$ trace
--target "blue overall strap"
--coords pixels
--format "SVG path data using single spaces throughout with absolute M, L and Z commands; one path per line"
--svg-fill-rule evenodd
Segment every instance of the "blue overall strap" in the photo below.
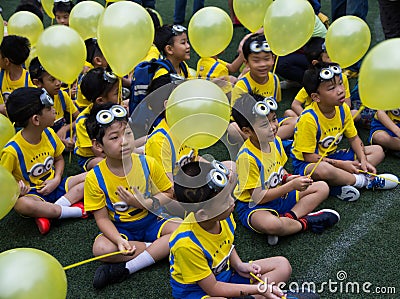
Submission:
M 106 205 L 109 210 L 114 214 L 114 220 L 119 222 L 120 220 L 120 215 L 116 213 L 110 198 L 104 179 L 99 166 L 97 164 L 93 169 L 94 172 L 99 185 L 105 196 L 106 200 Z
M 230 217 L 226 218 L 227 223 L 232 234 L 234 236 L 235 231 L 233 223 Z
M 240 155 L 244 153 L 246 153 L 254 159 L 259 169 L 260 174 L 261 186 L 264 191 L 265 187 L 265 183 L 264 172 L 264 167 L 261 162 L 255 155 L 255 154 L 251 152 L 251 151 L 246 148 L 242 150 L 241 150 L 237 155 L 236 161 Z
M 145 194 L 144 194 L 146 199 L 147 198 L 151 196 L 151 194 L 149 190 L 149 177 L 150 173 L 147 162 L 145 156 L 146 155 L 139 155 L 139 157 L 141 164 L 145 177 L 146 185 Z
M 318 117 L 315 111 L 308 109 L 310 110 L 305 110 L 301 115 L 308 113 L 310 113 L 313 117 L 317 126 L 317 133 L 316 138 L 317 142 L 316 144 L 315 153 L 318 153 L 318 144 L 320 140 L 321 136 L 321 131 L 320 126 L 318 121 Z
M 60 90 L 59 89 L 58 95 L 61 102 L 62 108 L 65 113 L 67 107 L 66 104 L 65 98 L 62 91 Z
M 209 264 L 210 269 L 212 269 L 212 261 L 213 263 L 212 255 L 206 250 L 192 231 L 185 231 L 176 235 L 170 242 L 170 248 L 172 248 L 179 240 L 184 238 L 188 238 L 195 244 L 199 247 L 205 256 L 207 260 L 208 266 Z
M 340 115 L 342 126 L 343 127 L 344 127 L 345 121 L 345 112 L 343 106 L 344 105 L 340 106 L 339 107 Z
M 50 142 L 53 147 L 54 151 L 56 151 L 56 149 L 57 145 L 55 140 L 50 131 L 48 128 L 45 128 L 44 131 L 48 138 Z
M 217 60 L 210 69 L 208 73 L 206 78 L 209 80 L 210 79 L 213 72 L 214 72 L 216 68 L 219 64 L 219 63 Z
M 25 79 L 25 87 L 29 87 L 29 74 L 30 73 L 26 72 Z
M 5 71 L 3 70 L 5 69 L 1 69 L 0 74 L 0 90 L 2 94 L 2 85 Z
M 273 74 L 274 82 L 274 96 L 273 96 L 275 100 L 277 100 L 276 98 L 277 94 L 278 84 L 278 79 L 276 74 Z
M 24 178 L 29 183 L 31 187 L 35 185 L 30 181 L 26 166 L 24 158 L 24 156 L 21 149 L 18 144 L 14 141 L 10 141 L 12 142 L 7 143 L 4 148 L 9 147 L 7 146 L 12 146 L 16 152 L 18 157 L 19 162 L 21 171 Z
M 238 81 L 242 80 L 245 84 L 249 94 L 251 91 L 251 86 L 247 78 L 245 77 L 242 78 Z
M 172 154 L 172 171 L 175 167 L 176 161 L 176 157 L 175 148 L 172 139 L 168 133 L 167 134 L 166 130 L 161 128 L 162 129 L 158 129 L 151 133 L 151 136 L 150 134 L 149 138 L 157 133 L 161 133 L 166 137 L 169 142 L 171 148 Z

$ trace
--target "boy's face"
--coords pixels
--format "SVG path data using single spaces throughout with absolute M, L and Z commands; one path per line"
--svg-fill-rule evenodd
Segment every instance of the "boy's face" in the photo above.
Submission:
M 55 120 L 56 116 L 54 107 L 52 106 L 48 107 L 46 107 L 41 110 L 41 114 L 38 114 L 39 119 L 40 121 L 40 125 L 44 127 L 50 127 L 54 125 Z
M 59 24 L 69 26 L 69 18 L 70 14 L 67 12 L 60 12 L 60 11 L 55 13 L 55 17 L 57 24 Z
M 345 89 L 343 85 L 343 82 L 339 75 L 335 75 L 333 79 L 321 82 L 316 93 L 312 93 L 312 97 L 314 101 L 318 102 L 318 103 L 328 107 L 341 106 L 345 101 Z
M 187 34 L 184 32 L 181 34 L 173 37 L 173 44 L 170 48 L 171 55 L 173 55 L 177 60 L 182 61 L 186 61 L 190 59 L 190 45 L 188 41 Z
M 56 79 L 48 73 L 44 72 L 41 80 L 38 80 L 34 82 L 38 87 L 46 89 L 46 90 L 50 96 L 54 98 L 55 95 L 58 94 L 59 91 L 61 86 L 61 81 L 57 79 Z
M 113 159 L 120 160 L 124 157 L 130 156 L 134 148 L 134 138 L 133 133 L 129 125 L 124 121 L 114 121 L 110 126 L 106 128 L 104 137 L 103 138 L 103 144 L 99 146 L 101 146 L 104 153 L 108 158 Z
M 269 122 L 274 135 L 274 137 L 276 137 L 279 126 L 279 124 L 277 116 L 275 112 L 271 110 L 267 117 Z
M 325 63 L 332 63 L 332 62 L 327 52 L 322 52 L 321 55 L 321 61 Z
M 102 98 L 104 102 L 108 102 L 116 104 L 119 104 L 118 93 L 118 83 L 117 83 L 115 84 L 114 84 L 110 91 L 105 95 Z
M 261 52 L 257 53 L 250 53 L 246 62 L 248 66 L 250 69 L 251 75 L 257 78 L 265 78 L 269 75 L 267 74 L 272 70 L 275 60 L 273 54 L 270 52 Z
M 250 140 L 253 144 L 260 144 L 265 142 L 269 142 L 273 141 L 277 130 L 277 119 L 276 121 L 272 123 L 270 122 L 268 117 L 257 117 L 255 122 L 252 124 L 253 130 L 250 129 L 246 130 L 246 134 Z M 276 119 L 276 114 L 274 113 L 270 113 L 271 115 L 274 114 Z

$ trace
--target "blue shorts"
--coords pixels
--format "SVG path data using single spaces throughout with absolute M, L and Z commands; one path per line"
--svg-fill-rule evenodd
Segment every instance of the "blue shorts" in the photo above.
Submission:
M 374 133 L 378 131 L 385 131 L 389 136 L 393 137 L 397 137 L 397 135 L 387 128 L 379 121 L 374 118 L 371 123 L 371 126 L 369 138 L 368 140 L 371 145 L 373 143 L 372 140 Z M 400 127 L 400 123 L 396 123 L 397 127 Z
M 70 178 L 63 178 L 58 187 L 49 194 L 47 195 L 43 195 L 39 193 L 34 189 L 33 188 L 25 195 L 39 198 L 44 201 L 52 203 L 56 202 L 61 196 L 66 195 L 64 194 L 68 192 L 68 179 Z
M 239 200 L 235 202 L 236 207 L 236 211 L 241 222 L 245 227 L 258 233 L 262 233 L 253 228 L 251 224 L 251 217 L 254 212 L 259 211 L 268 211 L 277 216 L 284 213 L 289 212 L 298 201 L 299 199 L 299 191 L 294 190 L 286 194 L 286 197 L 280 197 L 272 201 L 265 204 L 256 205 L 256 206 L 250 208 L 249 203 L 239 201 Z
M 87 165 L 91 160 L 95 158 L 95 156 L 88 157 L 84 157 L 77 154 L 76 155 L 78 159 L 77 164 L 78 162 L 78 165 L 82 168 L 84 172 L 88 172 Z
M 332 159 L 346 161 L 355 161 L 356 157 L 356 156 L 354 152 L 351 148 L 349 149 L 340 149 L 329 155 L 326 157 Z M 311 163 L 296 159 L 292 154 L 292 157 L 293 174 L 306 175 L 307 167 L 310 165 L 316 164 L 315 163 Z
M 200 299 L 209 297 L 198 284 L 182 284 L 177 282 L 171 278 L 170 283 L 172 290 L 172 294 L 174 299 Z M 228 270 L 220 274 L 216 277 L 217 281 L 221 281 L 226 283 L 243 284 L 251 284 L 250 279 L 241 276 L 232 270 Z
M 154 213 L 149 212 L 147 216 L 139 220 L 130 222 L 113 222 L 120 234 L 124 236 L 128 240 L 132 241 L 153 242 L 161 236 L 162 227 L 170 220 L 158 218 Z

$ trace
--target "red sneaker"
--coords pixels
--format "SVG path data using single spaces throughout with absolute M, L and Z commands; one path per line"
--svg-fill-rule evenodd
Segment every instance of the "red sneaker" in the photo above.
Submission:
M 35 219 L 35 223 L 36 223 L 41 234 L 44 235 L 48 233 L 50 229 L 50 220 L 48 218 L 40 217 Z
M 89 216 L 87 212 L 86 212 L 84 208 L 84 204 L 83 201 L 80 201 L 76 203 L 71 205 L 71 207 L 77 207 L 81 209 L 82 210 L 82 214 L 81 218 L 84 219 L 88 218 Z

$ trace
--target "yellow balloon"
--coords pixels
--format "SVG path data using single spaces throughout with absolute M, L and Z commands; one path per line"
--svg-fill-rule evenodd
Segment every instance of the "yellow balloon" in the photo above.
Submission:
M 36 47 L 39 60 L 48 73 L 66 83 L 71 84 L 75 81 L 82 70 L 86 59 L 86 48 L 84 42 L 78 33 L 72 28 L 62 25 L 54 25 L 49 27 L 43 32 L 38 41 Z
M 207 148 L 217 142 L 222 136 L 228 127 L 230 115 L 230 107 L 228 99 L 222 90 L 215 84 L 207 80 L 199 79 L 185 81 L 173 90 L 167 102 L 166 111 L 166 119 L 172 135 L 184 145 L 197 149 Z
M 93 1 L 83 1 L 74 6 L 70 14 L 69 19 L 69 26 L 77 31 L 81 36 L 85 40 L 91 38 L 96 37 L 97 28 L 99 19 L 104 10 L 103 6 L 97 2 Z
M 2 114 L 0 114 L 0 133 L 1 131 L 0 138 L 0 151 L 6 144 L 9 140 L 11 138 L 15 135 L 15 131 L 14 127 L 11 122 L 7 117 Z
M 0 42 L 1 44 L 4 34 L 4 22 L 2 17 L 0 13 Z
M 6 216 L 9 212 L 14 206 L 19 195 L 20 189 L 18 184 L 13 176 L 7 169 L 0 165 L 0 186 L 1 190 L 0 201 L 0 219 Z M 1 294 L 1 287 L 0 292 Z
M 41 3 L 44 10 L 48 16 L 52 19 L 56 18 L 55 17 L 54 12 L 53 14 L 54 0 L 41 0 Z
M 219 8 L 215 7 L 205 7 L 196 12 L 192 17 L 189 23 L 188 29 L 188 33 L 192 47 L 201 57 L 210 57 L 221 53 L 229 44 L 233 35 L 233 27 L 231 19 L 226 12 Z
M 103 53 L 113 72 L 120 77 L 127 75 L 147 54 L 153 42 L 154 32 L 154 26 L 151 18 L 147 11 L 139 4 L 129 1 L 120 1 L 106 8 L 99 20 L 97 33 L 99 46 Z
M 29 69 L 30 64 L 33 58 L 37 57 L 37 54 L 36 47 L 31 47 L 29 55 L 25 62 L 25 65 L 26 69 Z
M 355 63 L 363 57 L 369 48 L 371 40 L 371 34 L 367 23 L 360 18 L 355 16 L 343 16 L 333 22 L 328 29 L 326 36 L 326 49 L 331 60 L 339 64 L 342 68 L 348 67 Z
M 26 37 L 30 41 L 31 45 L 35 45 L 40 35 L 44 29 L 43 24 L 39 18 L 34 14 L 30 12 L 26 11 L 19 11 L 11 16 L 8 22 L 8 35 L 16 35 Z
M 51 255 L 41 250 L 30 248 L 17 248 L 0 253 L 0 298 L 5 299 L 22 299 L 26 298 L 35 299 L 65 299 L 67 292 L 67 281 L 65 272 L 59 262 Z
M 398 52 L 400 48 L 400 38 L 394 38 L 382 42 L 376 45 L 365 57 L 362 62 L 359 74 L 359 93 L 362 104 L 369 108 L 379 110 L 392 110 L 400 108 L 400 103 L 398 99 L 400 92 L 400 86 L 399 82 L 400 74 L 400 56 Z
M 255 32 L 263 26 L 264 17 L 267 10 L 269 6 L 274 0 L 233 0 L 233 7 L 235 14 L 238 19 L 243 25 L 245 27 L 251 31 L 251 32 Z
M 301 48 L 310 38 L 314 30 L 315 16 L 314 10 L 309 2 L 305 0 L 275 0 L 269 7 L 265 15 L 264 24 L 264 33 L 273 53 L 279 56 L 285 56 Z

